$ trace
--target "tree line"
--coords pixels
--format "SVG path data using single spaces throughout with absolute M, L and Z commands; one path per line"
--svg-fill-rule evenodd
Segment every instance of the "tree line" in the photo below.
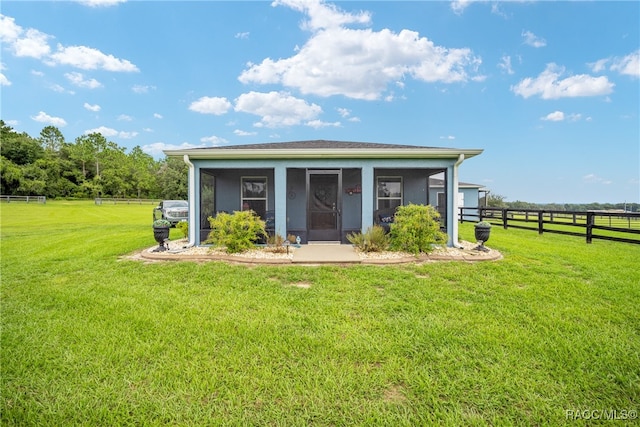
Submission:
M 573 211 L 606 210 L 623 210 L 629 212 L 640 212 L 640 203 L 596 203 L 598 202 L 584 204 L 568 203 L 563 204 L 559 203 L 549 203 L 545 204 L 525 202 L 517 200 L 512 202 L 505 201 L 505 197 L 497 194 L 489 194 L 487 198 L 487 206 L 492 207 L 527 210 L 536 210 Z
M 25 133 L 17 133 L 0 119 L 0 163 L 1 195 L 43 195 L 49 198 L 87 198 L 106 197 L 154 199 L 186 199 L 188 194 L 187 167 L 181 159 L 169 158 L 157 161 L 137 146 L 127 153 L 126 149 L 108 140 L 101 133 L 92 133 L 79 136 L 72 142 L 67 142 L 61 131 L 54 126 L 45 126 L 36 139 Z

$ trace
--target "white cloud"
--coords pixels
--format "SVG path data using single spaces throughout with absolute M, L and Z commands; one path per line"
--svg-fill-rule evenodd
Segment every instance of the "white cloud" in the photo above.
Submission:
M 613 181 L 603 178 L 595 174 L 591 173 L 584 176 L 582 178 L 585 183 L 609 185 L 613 183 Z
M 76 72 L 69 73 L 65 73 L 64 75 L 70 82 L 76 86 L 84 88 L 93 89 L 97 88 L 102 87 L 101 83 L 95 79 L 91 78 L 92 79 L 85 79 L 82 73 Z
M 272 4 L 272 6 L 284 5 L 289 7 L 308 16 L 308 19 L 302 22 L 302 28 L 313 31 L 323 29 L 339 27 L 348 24 L 369 24 L 371 20 L 371 16 L 369 12 L 360 11 L 359 13 L 354 14 L 343 11 L 333 4 L 327 4 L 321 0 L 275 0 Z
M 30 57 L 43 60 L 47 65 L 68 65 L 83 69 L 103 69 L 109 71 L 135 72 L 139 69 L 128 60 L 119 59 L 111 55 L 107 55 L 96 49 L 84 46 L 72 46 L 68 47 L 58 44 L 56 52 L 52 54 L 49 39 L 55 38 L 34 28 L 24 29 L 15 23 L 15 19 L 0 14 L 0 39 L 15 56 L 22 57 Z
M 233 131 L 234 134 L 238 136 L 253 136 L 257 134 L 257 132 L 250 132 L 237 129 Z
M 31 70 L 31 74 L 38 77 L 43 77 L 44 75 L 44 73 L 40 71 L 35 70 Z
M 126 2 L 128 0 L 76 0 L 79 2 L 78 3 L 91 7 L 108 7 L 118 5 L 118 4 Z
M 139 94 L 145 94 L 149 92 L 151 90 L 155 90 L 156 88 L 155 86 L 145 85 L 133 85 L 131 89 L 134 93 Z
M 47 124 L 52 125 L 58 127 L 63 127 L 67 125 L 67 123 L 64 119 L 57 117 L 53 117 L 42 111 L 41 111 L 35 116 L 31 116 L 31 119 L 38 122 Z
M 101 109 L 100 105 L 97 104 L 93 105 L 90 104 L 85 102 L 83 106 L 84 106 L 84 108 L 90 111 L 97 112 L 99 112 Z
M 48 39 L 53 37 L 34 29 L 29 29 L 25 32 L 25 36 L 17 39 L 13 42 L 12 46 L 15 56 L 21 57 L 42 58 L 46 56 L 50 53 L 50 47 L 48 44 Z
M 319 120 L 315 119 L 317 120 L 312 120 L 305 123 L 305 125 L 316 129 L 328 127 L 341 127 L 341 123 L 339 122 L 326 122 Z
M 441 136 L 440 139 L 447 140 L 454 140 L 456 139 L 455 136 L 449 135 L 447 136 Z
M 131 139 L 135 138 L 138 134 L 139 133 L 134 131 L 128 132 L 124 131 L 120 131 L 119 133 L 118 131 L 118 136 L 123 139 Z
M 565 121 L 575 122 L 581 120 L 582 115 L 578 113 L 572 113 L 567 115 L 561 111 L 556 111 L 540 118 L 541 120 L 546 121 L 554 121 L 558 122 L 567 120 Z M 585 120 L 590 121 L 590 117 Z
M 163 117 L 162 115 L 158 113 L 154 113 L 153 116 L 154 118 L 158 119 L 162 119 Z
M 628 75 L 633 77 L 640 78 L 640 49 L 623 57 L 604 58 L 587 64 L 593 72 L 602 72 L 608 70 L 615 71 L 623 75 Z
M 209 146 L 220 146 L 220 145 L 228 143 L 226 139 L 213 135 L 212 136 L 199 138 L 201 142 L 209 144 Z
M 507 55 L 504 55 L 501 59 L 500 63 L 498 64 L 498 68 L 502 70 L 504 72 L 510 75 L 514 74 L 514 73 L 511 62 L 511 57 Z
M 102 69 L 107 71 L 120 72 L 137 72 L 140 70 L 133 64 L 127 60 L 117 58 L 112 55 L 107 55 L 96 49 L 84 46 L 72 46 L 66 47 L 58 44 L 57 48 L 57 52 L 50 56 L 51 60 L 56 64 L 68 65 L 87 70 Z
M 473 3 L 475 3 L 481 1 L 487 1 L 485 0 L 452 0 L 451 3 L 451 8 L 453 12 L 459 15 L 463 13 L 466 8 Z
M 50 48 L 48 44 L 48 39 L 52 37 L 35 29 L 30 28 L 25 31 L 23 28 L 15 23 L 15 19 L 4 15 L 0 14 L 0 40 L 12 51 L 15 56 L 22 57 L 42 58 L 50 53 Z
M 319 1 L 310 2 L 300 1 L 280 1 L 273 4 L 284 4 L 307 14 L 309 19 L 305 24 L 308 28 L 316 30 L 303 46 L 292 57 L 275 60 L 266 57 L 260 64 L 249 63 L 239 77 L 241 83 L 279 84 L 300 90 L 304 94 L 313 94 L 321 96 L 341 95 L 356 99 L 374 100 L 382 98 L 387 86 L 409 76 L 419 81 L 451 83 L 469 81 L 468 70 L 475 70 L 481 62 L 468 48 L 446 48 L 435 44 L 415 31 L 405 30 L 396 33 L 388 29 L 377 31 L 369 29 L 351 29 L 340 26 L 349 23 L 369 23 L 369 14 L 346 14 Z M 329 22 L 329 17 L 335 21 Z
M 19 121 L 17 120 L 5 120 L 5 123 L 10 126 L 13 127 L 19 125 Z
M 588 65 L 592 70 L 594 72 L 598 73 L 603 71 L 606 70 L 606 66 L 610 59 L 606 58 L 607 59 L 601 59 L 593 63 L 589 63 Z
M 612 93 L 614 85 L 605 76 L 595 77 L 584 74 L 570 76 L 564 79 L 560 79 L 561 75 L 564 74 L 564 68 L 552 63 L 547 65 L 546 69 L 538 77 L 532 78 L 525 78 L 516 85 L 511 86 L 511 90 L 517 95 L 521 96 L 525 99 L 538 94 L 542 99 L 556 99 L 570 97 L 602 96 Z
M 294 97 L 284 92 L 277 92 L 261 93 L 252 91 L 248 93 L 240 95 L 236 100 L 235 111 L 248 113 L 260 116 L 262 120 L 254 125 L 257 127 L 265 127 L 272 128 L 297 125 L 306 120 L 314 120 L 322 111 L 321 107 L 315 104 L 308 104 L 305 100 Z
M 62 93 L 66 92 L 66 89 L 60 85 L 58 84 L 53 84 L 49 86 L 49 89 L 53 90 L 55 92 Z
M 555 111 L 543 117 L 541 117 L 541 120 L 550 121 L 562 121 L 566 118 L 565 117 L 564 113 L 560 111 Z
M 210 97 L 204 96 L 193 102 L 188 106 L 189 110 L 200 113 L 205 114 L 221 115 L 226 113 L 232 106 L 230 102 L 226 98 L 222 97 Z
M 99 126 L 101 127 L 85 130 L 84 133 L 86 135 L 94 133 L 99 133 L 103 136 L 106 137 L 110 137 L 118 135 L 118 131 L 112 128 L 110 128 L 103 126 Z
M 235 38 L 242 39 L 248 39 L 250 34 L 249 32 L 238 32 L 240 33 L 236 33 Z
M 614 71 L 618 71 L 620 74 L 627 75 L 638 78 L 640 78 L 640 49 L 634 52 L 621 58 L 614 58 L 612 62 L 610 69 Z
M 15 42 L 23 31 L 22 27 L 16 24 L 14 18 L 10 17 L 0 14 L 0 40 L 4 43 L 11 44 Z
M 351 111 L 345 108 L 337 108 L 338 113 L 344 118 L 350 117 Z
M 120 121 L 131 121 L 133 120 L 132 117 L 124 114 L 122 114 L 118 116 L 117 120 Z
M 529 31 L 524 31 L 523 29 L 522 36 L 524 39 L 524 43 L 528 45 L 533 47 L 538 48 L 546 46 L 546 40 L 543 38 L 536 36 L 533 32 Z
M 99 133 L 105 137 L 118 137 L 122 139 L 131 139 L 137 136 L 138 132 L 117 131 L 115 129 L 103 126 L 99 126 L 101 127 L 85 130 L 84 134 Z
M 0 86 L 9 86 L 12 84 L 8 79 L 1 71 L 4 71 L 6 68 L 4 64 L 0 62 Z
M 337 108 L 338 113 L 349 122 L 360 122 L 360 118 L 351 116 L 351 111 L 345 108 Z

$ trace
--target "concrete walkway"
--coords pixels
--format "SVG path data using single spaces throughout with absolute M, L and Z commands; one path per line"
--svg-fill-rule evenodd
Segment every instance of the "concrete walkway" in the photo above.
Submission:
M 296 249 L 293 255 L 292 263 L 316 264 L 325 263 L 360 263 L 361 259 L 355 251 L 353 245 L 339 244 L 308 244 Z
M 357 253 L 352 245 L 347 245 L 336 242 L 311 242 L 296 248 L 291 255 L 281 254 L 275 254 L 258 250 L 240 254 L 227 254 L 223 252 L 211 253 L 208 247 L 186 247 L 186 239 L 169 242 L 169 250 L 165 252 L 154 252 L 157 246 L 146 249 L 126 258 L 156 261 L 176 261 L 180 260 L 207 261 L 213 260 L 255 264 L 285 264 L 310 265 L 327 264 L 344 265 L 371 264 L 378 265 L 441 261 L 461 261 L 465 262 L 488 261 L 494 261 L 502 258 L 502 254 L 498 251 L 491 249 L 487 252 L 478 251 L 473 249 L 476 245 L 468 242 L 462 242 L 463 248 L 448 248 L 428 254 L 423 254 L 417 257 L 407 254 L 398 254 L 391 256 L 384 254 L 378 257 L 362 257 Z

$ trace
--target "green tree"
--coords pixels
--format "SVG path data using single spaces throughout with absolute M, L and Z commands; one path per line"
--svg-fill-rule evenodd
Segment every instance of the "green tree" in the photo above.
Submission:
M 74 144 L 70 146 L 69 154 L 71 159 L 77 162 L 81 165 L 82 175 L 83 179 L 87 179 L 88 175 L 88 171 L 87 166 L 91 161 L 93 157 L 93 149 L 92 142 L 88 135 L 83 135 L 76 138 Z
M 40 133 L 40 138 L 38 139 L 41 145 L 45 151 L 48 155 L 57 155 L 64 144 L 65 140 L 63 134 L 57 127 L 53 126 L 45 126 Z
M 116 197 L 126 197 L 131 194 L 132 186 L 131 177 L 129 165 L 130 161 L 123 148 L 109 141 L 100 154 L 102 166 L 101 169 L 101 175 L 95 177 L 94 180 L 102 185 L 102 194 L 109 195 Z
M 156 175 L 160 193 L 160 198 L 169 199 L 186 199 L 188 196 L 188 166 L 180 159 L 172 158 L 168 158 L 161 162 Z
M 0 155 L 11 161 L 17 165 L 24 165 L 32 163 L 38 159 L 43 157 L 44 152 L 38 141 L 31 138 L 28 134 L 15 132 L 10 126 L 6 125 L 4 121 L 0 120 Z
M 131 179 L 131 184 L 136 193 L 138 198 L 148 197 L 157 192 L 157 185 L 155 173 L 157 169 L 157 164 L 151 156 L 143 152 L 143 151 L 138 145 L 131 150 L 128 156 Z
M 22 172 L 22 177 L 17 192 L 20 195 L 43 195 L 46 187 L 46 172 L 37 165 L 36 163 L 21 166 Z
M 505 197 L 501 195 L 497 194 L 489 193 L 487 196 L 487 206 L 490 207 L 494 207 L 503 208 L 507 206 L 505 202 Z
M 23 176 L 21 168 L 10 160 L 0 155 L 0 188 L 1 194 L 10 195 L 15 195 L 20 185 Z

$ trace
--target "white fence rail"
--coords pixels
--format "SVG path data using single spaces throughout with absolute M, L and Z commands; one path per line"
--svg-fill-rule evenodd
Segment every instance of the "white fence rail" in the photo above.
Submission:
M 5 203 L 15 202 L 38 203 L 46 204 L 46 196 L 18 196 L 0 195 L 0 202 Z
M 158 205 L 161 199 L 149 199 L 127 198 L 95 198 L 95 205 L 108 204 L 147 204 Z

